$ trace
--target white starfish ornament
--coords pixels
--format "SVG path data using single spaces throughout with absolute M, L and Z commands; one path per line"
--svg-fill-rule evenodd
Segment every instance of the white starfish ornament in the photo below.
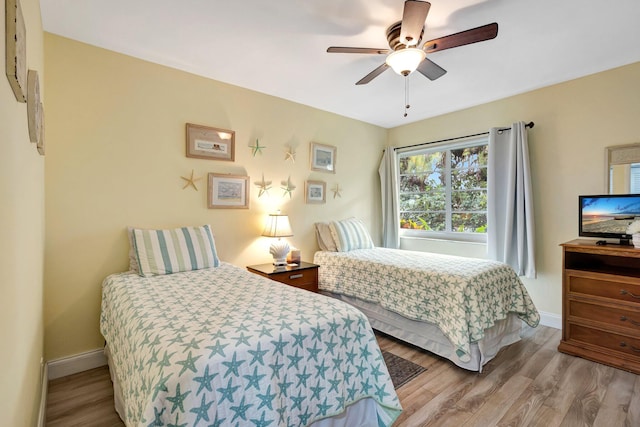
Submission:
M 334 194 L 333 196 L 335 200 L 336 197 L 341 197 L 341 194 L 342 188 L 340 188 L 339 184 L 336 184 L 332 190 Z
M 181 177 L 185 182 L 186 180 L 185 186 L 184 184 L 183 189 L 185 189 L 190 186 L 194 188 L 197 192 L 199 190 L 195 184 L 195 182 L 203 178 L 201 177 L 194 177 L 194 170 L 192 169 L 190 177 L 185 177 L 181 176 Z
M 291 199 L 292 195 L 292 191 L 297 187 L 291 183 L 291 181 L 290 177 L 285 181 L 281 181 L 282 186 L 281 187 L 282 190 L 284 190 L 283 196 L 285 196 L 288 194 Z
M 265 192 L 268 196 L 268 190 L 270 190 L 272 181 L 265 181 L 264 176 L 264 174 L 262 174 L 262 180 L 254 184 L 259 187 L 259 193 L 258 197 L 261 197 Z

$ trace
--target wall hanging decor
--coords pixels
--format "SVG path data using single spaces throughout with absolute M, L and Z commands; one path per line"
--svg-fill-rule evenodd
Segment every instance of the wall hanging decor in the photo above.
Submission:
M 262 175 L 262 180 L 258 182 L 254 183 L 258 188 L 259 186 L 259 193 L 258 197 L 260 197 L 264 194 L 268 194 L 268 190 L 270 190 L 272 181 L 265 181 L 264 176 L 264 172 Z
M 311 142 L 310 156 L 311 170 L 323 172 L 335 173 L 336 157 L 337 151 L 336 147 L 332 146 L 315 143 Z
M 40 103 L 39 106 L 40 115 L 41 119 L 40 128 L 40 135 L 36 144 L 37 150 L 40 155 L 44 156 L 45 154 L 45 131 L 44 112 L 42 103 Z
M 201 177 L 194 177 L 194 171 L 192 168 L 191 175 L 188 177 L 181 176 L 181 177 L 185 182 L 183 189 L 185 189 L 190 186 L 194 188 L 197 192 L 199 190 L 198 189 L 195 183 L 195 182 L 200 180 L 203 178 Z
M 285 151 L 285 161 L 290 160 L 291 160 L 291 162 L 295 163 L 295 159 L 296 153 L 294 148 L 290 146 L 287 146 L 287 148 Z
M 342 189 L 339 185 L 340 184 L 336 184 L 332 189 L 333 195 L 334 200 L 337 197 L 341 197 L 341 193 Z
M 250 147 L 252 150 L 252 155 L 255 157 L 256 154 L 258 153 L 262 154 L 262 149 L 266 148 L 266 146 L 260 146 L 259 140 L 257 138 L 255 144 L 256 145 L 251 145 Z
M 308 204 L 324 204 L 326 200 L 326 183 L 322 181 L 315 181 L 309 180 L 305 182 L 305 202 Z
M 235 131 L 187 123 L 186 126 L 186 156 L 192 158 L 196 158 L 213 160 L 234 161 L 235 157 Z
M 17 101 L 26 103 L 27 70 L 26 65 L 26 29 L 19 0 L 5 0 L 5 54 L 6 74 Z
M 249 209 L 249 194 L 248 190 L 250 181 L 250 177 L 246 176 L 224 174 L 208 173 L 208 208 L 224 208 Z
M 294 189 L 295 191 L 296 186 L 291 183 L 291 180 L 289 176 L 286 181 L 281 181 L 281 189 L 284 190 L 283 197 L 287 195 L 288 194 L 290 198 L 292 197 L 292 193 Z
M 42 118 L 42 105 L 40 101 L 40 92 L 38 71 L 33 70 L 28 70 L 27 83 L 27 105 L 28 125 L 30 141 L 37 144 L 41 134 Z

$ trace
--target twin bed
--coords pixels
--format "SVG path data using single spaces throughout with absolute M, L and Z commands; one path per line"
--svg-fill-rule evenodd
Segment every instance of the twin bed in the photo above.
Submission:
M 319 265 L 320 290 L 333 298 L 282 285 L 218 260 L 209 226 L 166 230 L 130 230 L 132 271 L 109 276 L 103 283 L 101 331 L 105 339 L 118 413 L 128 426 L 175 425 L 369 426 L 390 426 L 402 410 L 371 326 L 447 358 L 462 367 L 478 371 L 502 347 L 518 340 L 522 320 L 535 327 L 540 317 L 514 271 L 499 263 L 371 247 L 369 235 L 361 235 L 361 223 L 345 221 L 333 223 L 335 250 L 317 252 L 314 261 Z
M 238 426 L 249 425 L 333 427 L 340 426 L 390 426 L 400 413 L 401 407 L 373 332 L 365 316 L 356 309 L 340 301 L 272 281 L 216 259 L 211 230 L 207 226 L 168 230 L 132 230 L 132 271 L 108 276 L 103 283 L 102 309 L 100 327 L 107 344 L 106 351 L 113 382 L 116 409 L 127 426 L 172 425 L 205 426 Z
M 314 262 L 319 265 L 319 288 L 322 293 L 344 301 L 360 309 L 368 318 L 373 328 L 446 358 L 462 368 L 478 371 L 497 354 L 500 349 L 519 340 L 523 321 L 533 328 L 538 325 L 540 317 L 522 282 L 512 268 L 501 262 L 437 254 L 375 247 L 364 225 L 356 218 L 315 224 L 317 240 L 321 250 L 314 255 Z
M 315 253 L 314 262 L 319 265 L 319 287 L 321 292 L 357 307 L 367 316 L 373 328 L 446 358 L 462 368 L 478 371 L 497 354 L 500 349 L 519 340 L 523 320 L 533 328 L 539 323 L 539 315 L 520 280 L 510 267 L 498 262 L 418 252 L 380 248 L 372 248 L 340 252 L 323 251 Z

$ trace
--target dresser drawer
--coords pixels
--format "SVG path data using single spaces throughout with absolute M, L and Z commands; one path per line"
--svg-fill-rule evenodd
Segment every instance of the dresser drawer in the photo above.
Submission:
M 574 293 L 600 297 L 629 302 L 634 302 L 640 304 L 640 280 L 636 278 L 625 278 L 601 274 L 597 275 L 592 273 L 590 276 L 570 272 L 566 272 L 566 279 L 568 282 L 568 289 L 570 293 Z
M 302 289 L 314 292 L 318 292 L 318 271 L 319 265 L 302 261 L 296 265 L 289 265 L 285 267 L 274 267 L 273 264 L 263 264 L 246 266 L 249 271 L 278 282 Z
M 611 306 L 606 306 L 573 300 L 569 302 L 569 315 L 575 320 L 582 319 L 588 321 L 593 321 L 624 328 L 628 328 L 630 333 L 637 333 L 640 337 L 640 311 L 629 310 L 624 308 Z
M 280 273 L 271 274 L 271 279 L 284 283 L 292 285 L 297 286 L 310 283 L 317 283 L 317 269 L 307 269 L 305 270 L 291 271 L 287 271 Z
M 569 324 L 569 340 L 581 342 L 595 346 L 635 356 L 640 358 L 640 338 L 636 338 L 582 326 L 573 324 Z

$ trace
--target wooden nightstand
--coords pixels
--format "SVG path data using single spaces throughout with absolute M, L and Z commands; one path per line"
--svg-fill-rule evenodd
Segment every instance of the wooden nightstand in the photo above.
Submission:
M 301 262 L 296 266 L 288 266 L 276 267 L 271 263 L 247 266 L 248 271 L 291 286 L 314 292 L 318 292 L 318 271 L 319 265 L 305 262 Z

